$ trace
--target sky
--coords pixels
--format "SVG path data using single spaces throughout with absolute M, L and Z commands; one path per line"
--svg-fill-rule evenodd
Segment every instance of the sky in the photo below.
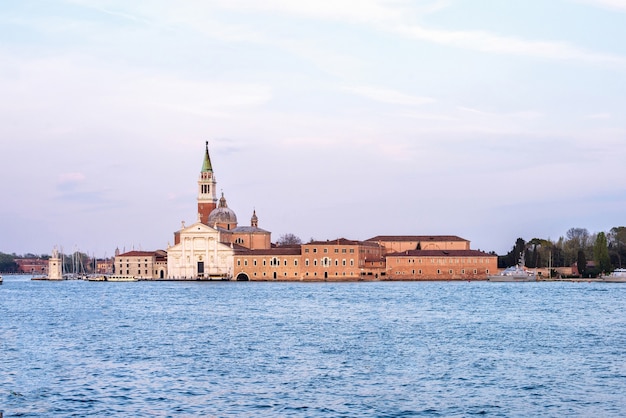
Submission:
M 207 140 L 218 187 L 244 227 L 249 225 L 253 210 L 274 241 L 284 234 L 294 234 L 304 241 L 343 238 L 363 240 L 379 235 L 457 235 L 471 241 L 472 248 L 505 254 L 519 237 L 557 239 L 575 226 L 598 232 L 626 224 L 626 0 L 329 0 L 210 0 L 177 2 L 156 0 L 8 0 L 0 4 L 0 252 L 50 254 L 53 248 L 111 257 L 115 251 L 166 249 L 184 220 L 188 225 L 197 220 L 197 182 Z

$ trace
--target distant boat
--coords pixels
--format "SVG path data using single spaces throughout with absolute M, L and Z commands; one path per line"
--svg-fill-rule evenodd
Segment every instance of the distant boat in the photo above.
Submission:
M 92 275 L 85 276 L 83 280 L 90 281 L 106 281 L 107 279 L 107 277 L 103 275 L 92 274 Z
M 608 275 L 603 277 L 603 281 L 605 282 L 616 283 L 626 283 L 626 269 L 624 268 L 618 268 Z
M 1 275 L 0 276 L 0 285 L 2 285 L 3 281 L 3 279 Z
M 135 276 L 129 275 L 108 275 L 110 276 L 105 276 L 105 281 L 116 282 L 131 282 L 138 281 L 138 280 Z
M 487 279 L 488 281 L 497 282 L 528 282 L 537 281 L 537 277 L 535 272 L 529 271 L 524 268 L 524 253 L 522 253 L 519 261 L 517 265 L 509 267 L 497 274 L 488 276 Z

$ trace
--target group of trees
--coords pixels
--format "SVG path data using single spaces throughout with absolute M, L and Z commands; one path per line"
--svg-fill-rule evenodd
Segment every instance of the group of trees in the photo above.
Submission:
M 86 254 L 78 251 L 72 254 L 59 254 L 63 262 L 63 272 L 92 273 L 94 269 L 93 262 L 94 260 Z M 15 259 L 39 259 L 48 260 L 51 256 L 46 254 L 38 255 L 30 253 L 22 255 L 0 253 L 0 272 L 7 273 L 17 273 L 19 266 Z
M 615 268 L 621 268 L 626 262 L 626 226 L 612 227 L 608 233 L 600 232 L 591 234 L 586 228 L 570 228 L 564 236 L 555 241 L 548 239 L 534 238 L 526 243 L 521 237 L 517 239 L 512 249 L 505 255 L 498 257 L 499 268 L 517 264 L 523 252 L 526 267 L 530 268 L 557 267 L 568 267 L 576 264 L 579 272 L 585 276 L 594 276 L 598 274 L 610 272 Z

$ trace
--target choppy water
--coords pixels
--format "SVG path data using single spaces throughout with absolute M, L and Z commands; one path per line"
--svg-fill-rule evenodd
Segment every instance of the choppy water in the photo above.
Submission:
M 29 277 L 8 276 L 0 288 L 0 410 L 6 416 L 285 416 L 304 417 L 347 416 L 407 417 L 412 416 L 626 416 L 626 285 L 593 283 L 227 283 L 170 282 L 100 283 L 76 281 L 54 282 L 29 281 Z

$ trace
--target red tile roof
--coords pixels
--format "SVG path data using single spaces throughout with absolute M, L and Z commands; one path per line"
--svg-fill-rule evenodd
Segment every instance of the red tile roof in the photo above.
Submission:
M 366 241 L 422 241 L 467 241 L 467 240 L 457 236 L 451 235 L 400 235 L 396 236 L 390 235 L 380 235 L 369 239 Z
M 402 257 L 406 256 L 417 257 L 497 257 L 497 255 L 486 253 L 482 251 L 476 250 L 408 250 L 405 251 L 387 254 L 387 257 Z

